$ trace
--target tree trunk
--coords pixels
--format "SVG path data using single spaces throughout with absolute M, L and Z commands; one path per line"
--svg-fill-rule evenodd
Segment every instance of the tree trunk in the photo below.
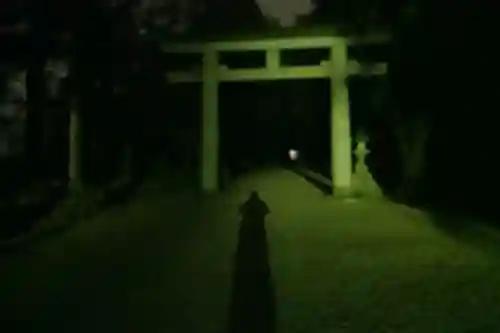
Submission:
M 421 189 L 421 183 L 424 170 L 426 166 L 426 150 L 431 127 L 430 120 L 426 117 L 420 117 L 404 126 L 401 123 L 396 129 L 396 137 L 398 141 L 400 149 L 401 163 L 402 172 L 400 185 L 396 195 L 403 200 L 410 200 L 416 197 Z

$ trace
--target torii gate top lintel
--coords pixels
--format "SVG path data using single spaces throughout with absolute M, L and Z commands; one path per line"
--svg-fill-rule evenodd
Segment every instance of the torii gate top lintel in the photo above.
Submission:
M 336 34 L 331 30 L 322 30 L 317 34 L 310 30 L 303 34 L 281 36 L 272 35 L 242 36 L 241 38 L 213 40 L 209 39 L 203 42 L 187 42 L 167 43 L 162 46 L 165 53 L 190 54 L 197 53 L 202 54 L 206 61 L 210 60 L 209 69 L 211 76 L 219 81 L 244 81 L 267 80 L 329 78 L 334 66 L 331 59 L 312 66 L 282 66 L 280 59 L 280 50 L 315 49 L 321 48 L 329 49 L 338 54 L 346 51 L 347 47 L 351 45 L 367 45 L 385 44 L 389 42 L 391 38 L 388 34 L 381 33 L 362 36 L 343 36 Z M 218 52 L 229 52 L 262 51 L 266 53 L 266 68 L 240 69 L 228 69 L 225 65 L 220 65 L 217 59 Z M 346 64 L 342 66 L 347 75 L 359 75 L 368 76 L 385 74 L 387 70 L 387 63 L 361 64 L 355 60 L 346 59 Z M 168 71 L 167 76 L 170 83 L 203 82 L 201 64 L 188 71 Z M 215 57 L 209 57 L 211 53 Z
M 339 33 L 336 29 L 330 26 L 319 26 L 310 28 L 289 30 L 284 32 L 276 32 L 272 31 L 263 33 L 234 35 L 230 36 L 209 37 L 205 39 L 182 39 L 169 43 L 165 43 L 162 47 L 163 51 L 167 53 L 202 53 L 207 50 L 222 51 L 262 51 L 272 48 L 284 50 L 289 49 L 328 48 L 339 42 L 344 42 L 350 45 L 384 44 L 390 42 L 391 36 L 386 32 L 376 32 L 365 35 L 351 35 L 347 36 Z

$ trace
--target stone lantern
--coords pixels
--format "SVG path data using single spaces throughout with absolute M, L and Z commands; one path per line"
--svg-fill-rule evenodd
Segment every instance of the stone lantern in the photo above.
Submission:
M 354 196 L 369 197 L 383 197 L 382 191 L 371 174 L 366 163 L 366 158 L 370 151 L 367 147 L 368 137 L 364 131 L 360 129 L 356 136 L 356 147 L 353 154 L 356 156 L 356 162 L 353 175 L 352 176 L 352 186 Z

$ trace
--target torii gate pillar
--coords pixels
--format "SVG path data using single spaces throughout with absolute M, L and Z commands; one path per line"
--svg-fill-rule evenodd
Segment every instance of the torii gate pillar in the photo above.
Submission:
M 211 47 L 207 47 L 204 52 L 203 58 L 202 109 L 202 122 L 201 127 L 202 131 L 201 136 L 201 179 L 202 191 L 208 193 L 217 191 L 218 187 L 219 142 L 219 127 L 218 104 L 218 81 L 217 77 L 218 57 L 217 51 Z
M 347 44 L 347 40 L 341 40 L 333 45 L 330 52 L 330 62 L 332 70 L 331 75 L 331 115 L 330 119 L 331 155 L 331 162 L 332 188 L 334 196 L 342 198 L 350 195 L 352 170 L 351 141 L 351 129 L 349 107 L 349 96 L 347 83 L 348 73 L 347 62 L 348 64 Z

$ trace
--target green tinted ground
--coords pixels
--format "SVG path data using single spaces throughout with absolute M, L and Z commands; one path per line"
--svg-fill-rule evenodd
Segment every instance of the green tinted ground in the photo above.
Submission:
M 138 199 L 127 207 L 111 210 L 54 239 L 21 253 L 0 253 L 0 323 L 16 324 L 19 332 L 201 332 L 224 332 L 230 295 L 231 275 L 238 226 L 237 205 L 244 201 L 252 189 L 257 189 L 272 211 L 267 220 L 267 235 L 271 254 L 270 261 L 276 293 L 277 332 L 425 332 L 429 333 L 460 332 L 500 332 L 500 265 L 500 239 L 496 231 L 478 227 L 465 227 L 458 235 L 436 226 L 437 222 L 422 213 L 388 203 L 374 202 L 335 202 L 291 172 L 280 170 L 263 170 L 239 180 L 225 193 L 202 200 L 188 189 L 171 193 L 164 188 L 175 183 L 180 188 L 180 176 L 150 183 Z

